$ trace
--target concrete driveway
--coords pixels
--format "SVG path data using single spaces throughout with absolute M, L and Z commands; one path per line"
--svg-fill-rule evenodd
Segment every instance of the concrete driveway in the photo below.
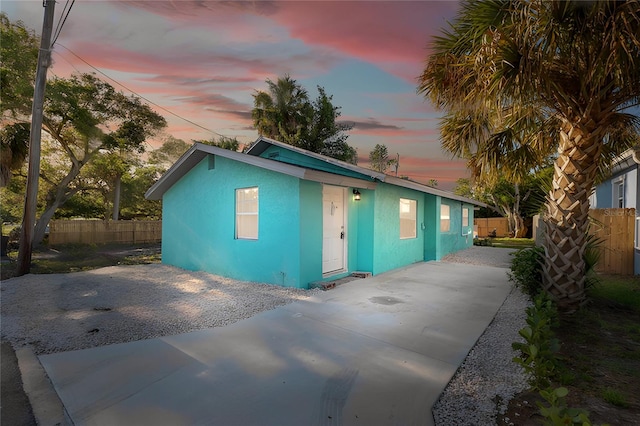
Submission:
M 353 281 L 315 297 L 278 308 L 228 326 L 167 337 L 40 356 L 40 361 L 46 370 L 72 421 L 77 425 L 176 425 L 199 424 L 228 425 L 384 425 L 433 424 L 431 408 L 467 354 L 494 316 L 511 289 L 504 268 L 428 261 L 367 279 Z

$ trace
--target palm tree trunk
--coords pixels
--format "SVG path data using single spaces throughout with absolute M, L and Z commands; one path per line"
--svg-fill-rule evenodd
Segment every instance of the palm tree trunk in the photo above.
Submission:
M 586 248 L 589 206 L 589 198 L 597 171 L 597 160 L 601 153 L 601 145 L 595 134 L 587 131 L 585 126 L 574 126 L 566 120 L 560 132 L 558 156 L 555 162 L 552 186 L 547 198 L 547 211 L 545 217 L 545 261 L 543 271 L 543 288 L 556 300 L 559 310 L 569 313 L 575 311 L 586 301 L 585 288 L 585 263 L 583 257 Z

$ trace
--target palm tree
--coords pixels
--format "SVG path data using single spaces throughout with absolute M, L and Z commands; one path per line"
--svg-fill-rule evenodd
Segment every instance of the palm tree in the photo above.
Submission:
M 313 115 L 313 109 L 308 97 L 307 91 L 293 79 L 288 74 L 274 82 L 267 78 L 268 91 L 258 91 L 254 95 L 254 107 L 252 114 L 254 125 L 260 135 L 281 141 L 289 144 L 296 145 L 301 136 L 306 130 Z
M 543 270 L 543 287 L 556 301 L 559 308 L 567 312 L 575 310 L 585 302 L 585 263 L 583 259 L 587 241 L 589 198 L 597 174 L 605 169 L 611 157 L 637 143 L 640 118 L 632 113 L 640 102 L 640 4 L 636 1 L 628 1 L 466 0 L 450 29 L 434 40 L 432 53 L 419 80 L 419 91 L 446 112 L 442 125 L 443 147 L 453 153 L 470 159 L 474 172 L 508 176 L 523 174 L 550 155 L 554 160 L 553 185 L 546 198 L 545 262 Z

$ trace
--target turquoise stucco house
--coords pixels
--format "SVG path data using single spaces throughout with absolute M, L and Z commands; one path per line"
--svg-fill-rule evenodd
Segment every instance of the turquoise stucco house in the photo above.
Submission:
M 147 199 L 163 199 L 162 240 L 162 262 L 189 270 L 201 270 L 236 279 L 269 283 L 289 287 L 308 288 L 311 283 L 336 279 L 357 271 L 377 274 L 416 262 L 438 260 L 446 254 L 470 247 L 473 242 L 473 207 L 481 203 L 451 193 L 363 168 L 266 138 L 260 137 L 247 153 L 240 153 L 198 143 L 194 144 L 146 193 Z

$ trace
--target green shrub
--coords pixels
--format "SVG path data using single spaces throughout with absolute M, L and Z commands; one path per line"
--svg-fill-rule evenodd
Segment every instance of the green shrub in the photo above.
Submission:
M 514 357 L 513 361 L 522 366 L 529 378 L 529 384 L 535 390 L 540 390 L 550 386 L 550 380 L 554 374 L 558 363 L 555 354 L 559 349 L 559 342 L 554 336 L 553 327 L 557 325 L 558 317 L 555 305 L 541 292 L 534 300 L 534 305 L 526 309 L 527 315 L 527 326 L 519 331 L 520 336 L 524 338 L 525 342 L 513 342 L 512 346 L 514 350 L 520 351 L 520 356 Z
M 568 407 L 565 399 L 568 394 L 567 388 L 561 387 L 555 389 L 551 388 L 545 390 L 541 390 L 540 394 L 546 401 L 550 405 L 546 406 L 538 401 L 537 405 L 539 406 L 541 414 L 544 418 L 543 424 L 556 426 L 567 425 L 576 425 L 589 426 L 592 424 L 589 418 L 589 414 L 586 410 Z
M 609 387 L 608 387 L 603 390 L 602 395 L 603 399 L 607 402 L 616 406 L 625 408 L 630 406 L 624 394 L 617 390 Z
M 531 247 L 515 252 L 508 275 L 510 281 L 514 282 L 516 285 L 533 299 L 542 289 L 542 270 L 544 251 L 543 247 Z

